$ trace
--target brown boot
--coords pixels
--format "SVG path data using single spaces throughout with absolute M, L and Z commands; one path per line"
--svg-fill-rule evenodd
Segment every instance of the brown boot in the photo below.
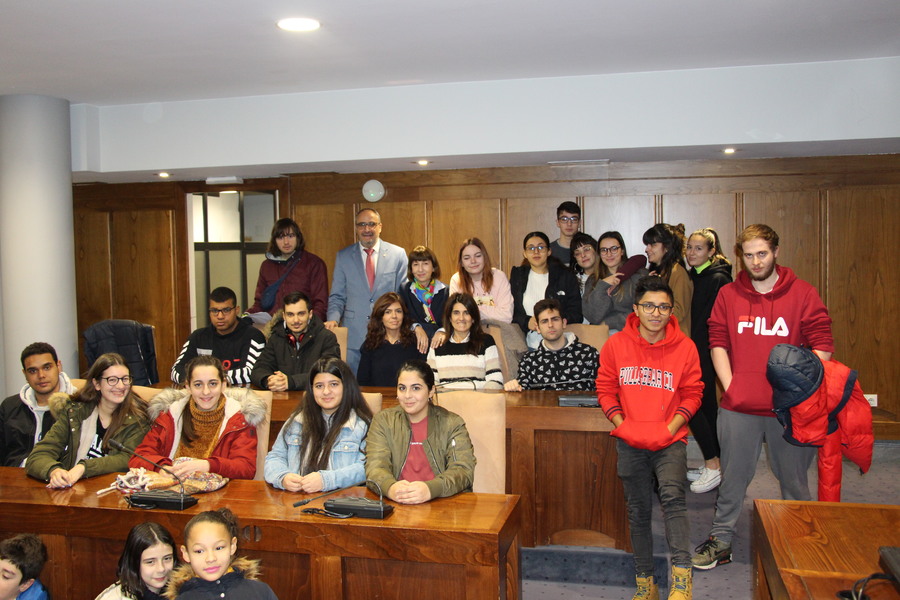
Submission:
M 632 600 L 659 600 L 658 588 L 653 576 L 636 576 L 637 590 Z
M 678 567 L 672 566 L 671 579 L 668 598 L 670 600 L 692 600 L 692 567 Z

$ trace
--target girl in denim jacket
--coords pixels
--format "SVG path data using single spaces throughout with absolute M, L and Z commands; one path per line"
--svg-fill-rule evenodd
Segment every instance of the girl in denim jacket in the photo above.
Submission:
M 295 492 L 312 493 L 337 489 L 365 481 L 365 439 L 372 414 L 361 393 L 356 379 L 346 363 L 336 358 L 322 358 L 315 363 L 309 374 L 304 399 L 313 401 L 301 401 L 285 423 L 265 461 L 265 480 L 277 488 Z

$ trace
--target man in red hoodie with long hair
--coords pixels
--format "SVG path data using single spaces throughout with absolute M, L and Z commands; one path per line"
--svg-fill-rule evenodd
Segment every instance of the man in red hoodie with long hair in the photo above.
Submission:
M 771 351 L 778 343 L 809 347 L 823 360 L 830 360 L 834 347 L 828 312 L 814 287 L 796 276 L 792 270 L 777 264 L 779 237 L 771 227 L 760 223 L 746 227 L 738 237 L 735 249 L 744 267 L 735 281 L 721 288 L 708 322 L 712 363 L 724 390 L 718 415 L 717 430 L 721 451 L 722 479 L 717 498 L 715 515 L 709 538 L 698 547 L 692 560 L 695 568 L 708 569 L 731 561 L 733 536 L 747 489 L 754 476 L 763 440 L 767 445 L 767 456 L 780 485 L 782 498 L 786 500 L 811 500 L 807 474 L 816 452 L 816 448 L 794 446 L 783 439 L 784 430 L 773 413 L 773 391 L 766 377 L 766 366 Z
M 636 600 L 658 600 L 658 590 L 653 574 L 653 550 L 651 526 L 652 495 L 655 475 L 672 559 L 672 574 L 668 599 L 690 600 L 692 590 L 689 524 L 686 509 L 686 449 L 687 423 L 699 408 L 703 388 L 700 365 L 696 346 L 681 330 L 672 313 L 674 304 L 672 291 L 661 278 L 654 276 L 640 279 L 635 287 L 635 303 L 623 330 L 609 339 L 602 348 L 597 379 L 598 398 L 606 416 L 616 427 L 610 434 L 617 438 L 618 474 L 623 483 L 628 511 L 637 582 Z

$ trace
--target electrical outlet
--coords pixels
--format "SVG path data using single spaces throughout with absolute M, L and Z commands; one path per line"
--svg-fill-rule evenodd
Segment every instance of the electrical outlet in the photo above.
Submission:
M 864 394 L 864 396 L 869 403 L 871 407 L 877 407 L 878 401 L 878 395 L 876 394 Z

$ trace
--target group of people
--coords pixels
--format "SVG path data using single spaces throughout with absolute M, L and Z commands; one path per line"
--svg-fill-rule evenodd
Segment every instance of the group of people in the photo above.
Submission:
M 131 392 L 127 366 L 114 355 L 104 355 L 92 366 L 83 389 L 73 391 L 52 348 L 34 343 L 21 356 L 28 385 L 0 408 L 0 418 L 31 422 L 15 440 L 3 439 L 3 465 L 24 465 L 29 474 L 62 488 L 82 477 L 149 464 L 108 447 L 113 438 L 183 475 L 195 471 L 218 472 L 227 477 L 254 477 L 259 400 L 252 391 L 227 387 L 247 383 L 274 391 L 305 389 L 307 398 L 288 419 L 266 459 L 265 479 L 276 488 L 310 493 L 365 482 L 399 503 L 417 503 L 471 489 L 475 459 L 463 420 L 432 403 L 436 388 L 594 390 L 617 438 L 618 466 L 628 505 L 639 599 L 658 596 L 652 573 L 651 494 L 657 488 L 664 513 L 673 566 L 670 599 L 691 597 L 691 568 L 706 569 L 731 561 L 731 539 L 764 440 L 784 499 L 810 499 L 806 473 L 815 450 L 788 445 L 772 412 L 772 392 L 764 371 L 769 352 L 778 342 L 806 346 L 828 361 L 832 353 L 831 320 L 815 289 L 778 263 L 779 237 L 768 225 L 751 225 L 739 235 L 734 249 L 743 267 L 735 281 L 715 230 L 702 227 L 686 237 L 684 227 L 657 223 L 643 234 L 646 256 L 629 257 L 621 234 L 609 230 L 595 239 L 579 230 L 579 205 L 568 201 L 557 208 L 558 240 L 536 230 L 523 239 L 523 262 L 507 276 L 495 266 L 479 238 L 466 239 L 459 248 L 456 272 L 445 286 L 438 259 L 428 247 L 418 246 L 409 253 L 380 239 L 382 225 L 378 211 L 365 207 L 356 216 L 357 243 L 339 251 L 328 301 L 320 259 L 304 250 L 301 229 L 288 218 L 275 223 L 268 258 L 261 269 L 254 307 L 273 313 L 268 338 L 243 317 L 232 290 L 218 288 L 209 295 L 210 327 L 192 333 L 172 370 L 172 380 L 186 385 L 187 392 L 166 391 L 145 407 Z M 685 498 L 688 482 L 695 493 L 719 489 L 710 537 L 691 554 Z M 518 333 L 531 350 L 522 355 L 515 377 L 504 383 L 496 341 L 482 329 L 483 321 Z M 567 323 L 606 324 L 612 335 L 600 352 L 565 331 Z M 396 386 L 399 405 L 372 415 L 359 386 Z M 685 449 L 689 427 L 701 447 L 705 464 L 688 472 Z M 340 324 L 348 329 L 345 364 L 333 329 Z M 53 408 L 54 391 L 64 392 L 61 407 Z

